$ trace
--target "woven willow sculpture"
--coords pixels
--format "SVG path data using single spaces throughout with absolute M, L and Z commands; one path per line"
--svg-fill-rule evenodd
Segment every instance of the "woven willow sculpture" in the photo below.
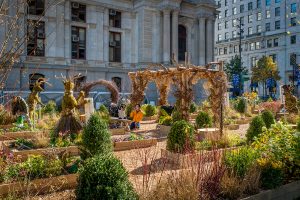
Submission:
M 212 63 L 204 67 L 191 65 L 178 65 L 174 67 L 168 68 L 164 68 L 161 70 L 151 71 L 147 69 L 143 71 L 131 72 L 130 71 L 129 76 L 132 82 L 132 87 L 131 102 L 134 104 L 140 104 L 144 99 L 145 94 L 144 92 L 148 83 L 152 81 L 156 83 L 160 97 L 159 101 L 159 105 L 167 105 L 167 99 L 171 84 L 173 84 L 176 88 L 174 96 L 176 97 L 178 105 L 178 110 L 182 115 L 182 119 L 189 120 L 189 108 L 192 102 L 194 97 L 193 86 L 201 79 L 207 79 L 212 87 L 209 88 L 210 94 L 209 99 L 211 103 L 214 114 L 214 118 L 216 123 L 216 126 L 220 126 L 221 117 L 222 113 L 222 107 L 224 99 L 224 95 L 226 91 L 227 87 L 227 80 L 226 75 L 223 71 L 223 63 Z M 217 65 L 219 68 L 219 70 L 215 70 L 209 69 L 212 65 Z

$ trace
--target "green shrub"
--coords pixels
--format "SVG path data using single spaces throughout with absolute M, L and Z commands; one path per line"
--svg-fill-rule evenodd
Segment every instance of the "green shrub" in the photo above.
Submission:
M 189 112 L 191 113 L 195 113 L 197 110 L 197 105 L 193 102 L 190 106 Z
M 110 115 L 108 110 L 106 106 L 102 104 L 99 108 L 97 114 L 98 112 L 98 114 L 102 120 L 106 122 L 108 124 L 110 119 Z
M 45 168 L 47 167 L 45 158 L 40 155 L 35 155 L 37 156 L 31 155 L 23 164 L 23 166 L 26 171 L 28 175 L 28 178 L 33 179 L 43 177 L 45 176 Z
M 199 128 L 207 128 L 212 126 L 212 119 L 209 115 L 208 113 L 204 112 L 201 111 L 197 116 L 196 119 L 196 127 Z
M 246 134 L 247 142 L 249 142 L 250 143 L 254 141 L 254 137 L 258 137 L 262 132 L 263 130 L 263 126 L 264 128 L 265 124 L 261 116 L 257 116 L 253 118 L 248 129 Z
M 174 152 L 183 153 L 189 152 L 194 150 L 195 144 L 194 131 L 194 127 L 190 124 L 187 122 L 183 120 L 174 123 L 171 129 L 167 139 L 167 149 Z
M 155 115 L 157 112 L 156 107 L 150 104 L 144 104 L 141 109 L 142 109 L 146 117 L 150 117 Z
M 235 109 L 238 110 L 236 111 L 242 114 L 244 114 L 246 111 L 246 100 L 243 98 L 239 98 L 236 103 L 235 105 Z
M 297 123 L 297 131 L 300 132 L 300 118 Z
M 49 100 L 51 101 L 47 101 L 49 102 L 43 107 L 42 112 L 45 114 L 52 114 L 56 112 L 57 111 L 56 102 L 52 100 Z
M 13 165 L 9 165 L 5 170 L 4 175 L 4 181 L 7 182 L 12 182 L 10 181 L 14 180 L 16 181 L 21 180 L 20 173 L 21 168 L 20 164 L 11 164 Z
M 234 150 L 230 152 L 225 155 L 224 162 L 227 168 L 233 173 L 242 178 L 245 176 L 248 171 L 255 163 L 257 158 L 258 158 L 258 154 L 256 151 L 249 147 L 243 147 L 237 150 Z
M 261 177 L 260 179 L 262 188 L 265 189 L 272 189 L 281 186 L 283 182 L 284 173 L 281 167 L 273 167 L 275 166 L 270 163 L 268 163 L 262 167 L 261 173 Z
M 121 200 L 131 200 L 138 199 L 138 197 L 134 190 L 132 185 L 128 179 L 128 174 L 122 164 L 118 159 L 113 156 L 114 155 L 110 153 L 105 155 L 106 154 L 97 155 L 89 159 L 84 163 L 83 167 L 79 169 L 79 173 L 78 184 L 76 192 L 76 196 L 78 200 L 91 200 L 95 199 L 102 200 L 112 199 Z
M 130 117 L 130 115 L 133 110 L 133 105 L 132 104 L 128 104 L 127 106 L 126 104 L 125 113 L 126 111 L 126 116 L 129 117 Z
M 270 126 L 275 123 L 275 119 L 274 116 L 271 111 L 267 110 L 265 110 L 261 115 L 262 118 L 264 122 L 266 127 L 268 128 L 272 127 Z
M 46 177 L 50 177 L 57 176 L 61 175 L 63 167 L 63 164 L 61 160 L 57 159 L 52 159 L 54 160 L 49 160 L 47 163 L 47 165 L 45 169 L 45 173 Z
M 88 121 L 87 125 L 85 126 L 83 130 L 82 141 L 82 155 L 80 155 L 84 158 L 92 156 L 96 154 L 104 153 L 108 153 L 112 151 L 112 149 L 111 134 L 109 133 L 107 124 L 96 114 L 93 114 Z
M 181 121 L 183 118 L 182 119 L 182 114 L 178 111 L 175 109 L 174 110 L 172 113 L 172 116 L 173 122 Z
M 159 123 L 159 124 L 167 126 L 171 126 L 173 122 L 173 120 L 171 116 L 162 116 L 161 118 L 160 116 Z

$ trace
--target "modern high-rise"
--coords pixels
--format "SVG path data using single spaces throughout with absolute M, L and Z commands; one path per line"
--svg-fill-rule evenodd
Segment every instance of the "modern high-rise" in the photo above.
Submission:
M 227 62 L 235 55 L 239 55 L 240 33 L 241 31 L 241 55 L 243 64 L 247 67 L 251 74 L 251 67 L 256 65 L 257 61 L 264 55 L 273 57 L 273 59 L 277 64 L 280 71 L 281 81 L 282 84 L 289 84 L 294 80 L 297 86 L 297 64 L 300 64 L 300 4 L 299 0 L 220 0 L 216 2 L 219 7 L 219 13 L 215 25 L 215 48 L 214 52 L 217 60 L 223 60 Z M 244 86 L 245 91 L 249 90 L 250 84 L 249 80 Z M 277 82 L 277 88 L 281 85 Z
M 19 8 L 24 16 L 24 32 L 29 37 L 24 46 L 24 53 L 19 63 L 14 66 L 8 78 L 5 90 L 7 92 L 21 91 L 25 94 L 29 92 L 29 87 L 37 78 L 42 77 L 49 79 L 51 86 L 45 85 L 45 92 L 41 95 L 50 99 L 58 99 L 62 97 L 63 85 L 58 78 L 61 74 L 65 76 L 82 73 L 82 82 L 89 82 L 101 79 L 111 80 L 115 81 L 121 92 L 131 92 L 130 81 L 127 75 L 128 71 L 135 71 L 150 64 L 155 63 L 168 65 L 173 54 L 178 62 L 184 62 L 188 51 L 190 63 L 197 65 L 204 65 L 213 60 L 214 36 L 214 22 L 217 8 L 214 0 L 87 0 L 83 1 L 77 0 L 72 1 L 68 0 L 29 0 L 27 8 Z M 150 84 L 147 96 L 154 101 L 158 99 L 154 84 Z M 17 11 L 15 7 L 8 6 L 7 15 L 13 14 Z M 0 26 L 0 42 L 5 35 L 5 26 Z M 5 1 L 11 4 L 16 1 Z M 104 91 L 100 87 L 99 91 Z

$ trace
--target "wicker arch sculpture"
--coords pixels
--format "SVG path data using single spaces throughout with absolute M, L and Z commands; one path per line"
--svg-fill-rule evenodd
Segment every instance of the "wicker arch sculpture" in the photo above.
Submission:
M 144 98 L 146 86 L 151 81 L 155 81 L 160 94 L 159 105 L 163 105 L 167 104 L 167 98 L 168 94 L 171 84 L 176 85 L 176 91 L 174 95 L 176 97 L 178 104 L 178 108 L 184 120 L 189 120 L 189 108 L 191 104 L 194 97 L 193 86 L 201 79 L 208 79 L 210 86 L 209 90 L 210 94 L 209 99 L 211 103 L 215 121 L 217 127 L 222 127 L 222 108 L 224 100 L 224 95 L 227 89 L 227 80 L 225 72 L 223 70 L 223 62 L 215 62 L 211 63 L 204 67 L 200 66 L 189 65 L 183 66 L 184 65 L 179 65 L 169 68 L 166 70 L 151 71 L 147 69 L 144 71 L 130 72 L 129 76 L 132 82 L 132 88 L 131 101 L 134 105 L 142 102 Z M 216 65 L 218 69 L 211 70 L 210 68 L 212 65 Z
M 118 88 L 114 82 L 105 80 L 100 80 L 96 81 L 93 82 L 89 83 L 88 83 L 82 86 L 80 90 L 84 91 L 86 96 L 88 96 L 92 88 L 99 85 L 102 86 L 106 87 L 111 93 L 111 97 L 112 103 L 117 104 L 119 100 L 119 93 Z

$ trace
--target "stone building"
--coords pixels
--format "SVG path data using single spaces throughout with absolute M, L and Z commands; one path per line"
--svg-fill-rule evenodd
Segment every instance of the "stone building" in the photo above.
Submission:
M 290 84 L 294 81 L 297 88 L 300 81 L 297 76 L 299 70 L 297 66 L 300 62 L 300 5 L 299 0 L 223 0 L 217 0 L 216 2 L 219 6 L 219 14 L 216 20 L 215 27 L 215 36 L 216 40 L 215 51 L 215 56 L 217 60 L 223 60 L 228 62 L 234 55 L 239 55 L 239 34 L 240 30 L 239 26 L 241 21 L 243 31 L 241 41 L 242 53 L 241 51 L 243 65 L 247 67 L 251 74 L 251 67 L 255 66 L 258 60 L 264 55 L 273 57 L 273 59 L 277 64 L 280 72 L 281 80 L 281 84 Z M 244 86 L 246 91 L 250 89 L 250 80 Z M 279 94 L 279 88 L 280 83 L 278 81 L 277 86 L 277 97 Z M 259 93 L 262 94 L 262 87 L 259 87 Z
M 88 0 L 82 1 L 31 0 L 27 8 L 24 8 L 24 30 L 27 34 L 29 40 L 24 46 L 25 51 L 21 61 L 13 69 L 7 81 L 5 92 L 21 91 L 25 94 L 29 92 L 29 85 L 39 77 L 46 77 L 52 85 L 45 85 L 46 91 L 42 94 L 44 98 L 53 99 L 62 98 L 63 86 L 60 80 L 56 78 L 61 75 L 72 76 L 81 73 L 82 77 L 77 81 L 88 82 L 100 79 L 114 80 L 122 93 L 130 93 L 130 82 L 127 73 L 144 67 L 151 63 L 162 63 L 166 65 L 170 64 L 170 58 L 173 54 L 179 63 L 185 60 L 185 52 L 189 52 L 189 59 L 192 64 L 203 65 L 214 60 L 214 23 L 216 12 L 215 2 L 211 0 Z M 147 95 L 149 100 L 156 101 L 157 97 L 154 86 L 150 83 Z M 32 25 L 39 18 L 38 26 Z M 97 92 L 104 91 L 100 88 Z M 0 31 L 3 35 L 4 30 Z

